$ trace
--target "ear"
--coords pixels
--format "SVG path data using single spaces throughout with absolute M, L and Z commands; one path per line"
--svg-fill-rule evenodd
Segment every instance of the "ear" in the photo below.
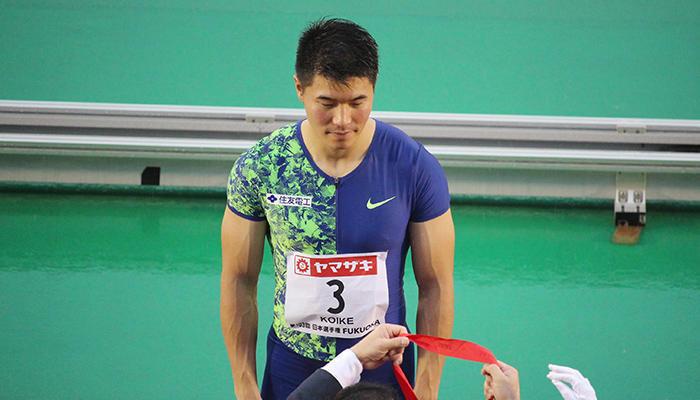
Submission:
M 301 83 L 296 74 L 295 75 L 294 73 L 293 78 L 298 99 L 301 101 L 302 100 L 303 92 L 303 87 Z

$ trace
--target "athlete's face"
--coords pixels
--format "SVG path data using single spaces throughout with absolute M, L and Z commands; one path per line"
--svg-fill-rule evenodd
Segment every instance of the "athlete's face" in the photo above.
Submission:
M 328 150 L 346 150 L 351 149 L 366 126 L 372 107 L 374 88 L 368 78 L 351 78 L 344 84 L 331 81 L 322 76 L 317 74 L 310 85 L 302 88 L 298 78 L 294 77 L 298 97 L 303 103 L 306 111 L 308 123 L 316 139 L 320 140 Z

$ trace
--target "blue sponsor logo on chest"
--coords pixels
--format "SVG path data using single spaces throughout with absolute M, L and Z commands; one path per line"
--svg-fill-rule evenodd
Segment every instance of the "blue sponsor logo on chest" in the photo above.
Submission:
M 265 198 L 268 204 L 275 205 L 285 206 L 302 207 L 312 207 L 312 196 L 295 196 L 289 195 L 268 193 Z

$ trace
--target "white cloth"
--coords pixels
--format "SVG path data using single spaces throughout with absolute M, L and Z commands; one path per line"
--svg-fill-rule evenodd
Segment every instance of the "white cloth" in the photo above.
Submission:
M 343 388 L 350 386 L 359 382 L 363 368 L 361 363 L 353 351 L 349 349 L 346 349 L 338 355 L 330 362 L 321 368 L 328 372 L 340 383 Z

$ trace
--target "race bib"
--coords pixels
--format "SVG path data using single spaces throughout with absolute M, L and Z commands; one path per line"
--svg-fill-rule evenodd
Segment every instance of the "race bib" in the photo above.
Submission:
M 287 257 L 285 316 L 287 323 L 294 329 L 302 332 L 340 338 L 357 338 L 363 336 L 376 326 L 385 322 L 385 316 L 388 305 L 388 287 L 386 271 L 386 252 L 358 254 L 325 255 L 320 256 L 292 252 Z

